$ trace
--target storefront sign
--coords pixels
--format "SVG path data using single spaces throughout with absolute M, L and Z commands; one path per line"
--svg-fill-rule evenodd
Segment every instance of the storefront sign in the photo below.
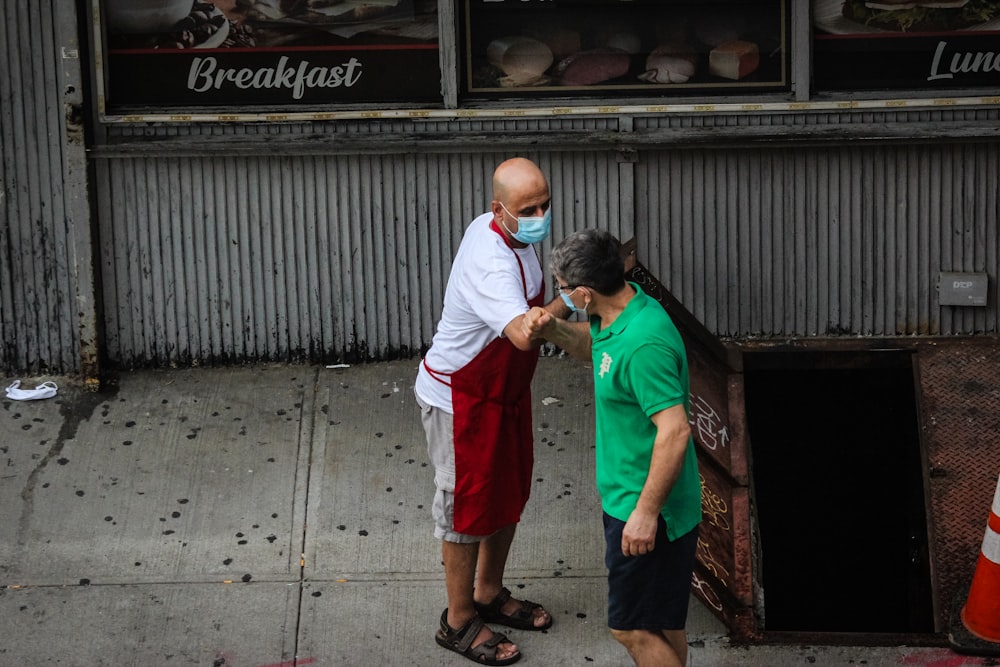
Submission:
M 198 52 L 112 52 L 109 65 L 110 101 L 116 105 L 195 106 L 225 106 L 417 101 L 431 101 L 430 91 L 440 90 L 437 49 L 374 49 L 336 49 L 301 51 L 264 50 L 234 53 L 222 50 Z
M 440 102 L 441 78 L 438 54 L 436 4 L 409 0 L 380 0 L 334 3 L 315 0 L 105 0 L 105 13 L 109 46 L 106 60 L 107 106 L 123 110 L 133 107 L 175 108 L 316 105 L 370 103 Z
M 860 0 L 814 0 L 814 79 L 817 90 L 921 90 L 989 87 L 994 89 L 1000 86 L 1000 2 L 992 0 L 969 0 L 963 3 L 913 2 L 894 10 L 873 10 Z

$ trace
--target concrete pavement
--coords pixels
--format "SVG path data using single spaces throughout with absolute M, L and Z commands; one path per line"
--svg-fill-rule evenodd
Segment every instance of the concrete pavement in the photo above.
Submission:
M 310 665 L 472 665 L 435 645 L 432 636 L 445 601 L 439 544 L 432 536 L 428 509 L 434 490 L 412 392 L 417 360 L 333 368 L 292 365 L 124 372 L 101 393 L 90 393 L 63 378 L 56 398 L 33 402 L 0 401 L 0 666 L 195 665 L 252 667 Z M 591 368 L 566 358 L 544 357 L 535 380 L 536 483 L 509 561 L 508 584 L 520 595 L 544 603 L 556 619 L 546 634 L 506 631 L 523 649 L 522 665 L 628 665 L 632 662 L 606 631 L 602 532 L 593 482 Z M 689 627 L 690 665 L 910 665 L 933 667 L 998 664 L 935 647 L 730 646 L 724 627 L 693 598 Z M 48 378 L 24 378 L 26 388 Z

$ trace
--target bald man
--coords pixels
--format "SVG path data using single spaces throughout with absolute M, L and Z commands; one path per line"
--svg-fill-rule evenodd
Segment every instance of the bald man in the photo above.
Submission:
M 533 245 L 548 237 L 551 225 L 550 194 L 547 179 L 536 164 L 522 157 L 503 161 L 494 171 L 491 210 L 475 218 L 465 232 L 448 280 L 441 317 L 432 344 L 419 368 L 415 389 L 434 470 L 436 490 L 432 508 L 435 536 L 441 540 L 448 605 L 441 617 L 436 642 L 481 664 L 507 665 L 522 657 L 518 647 L 502 634 L 493 632 L 487 623 L 527 630 L 547 630 L 553 617 L 539 604 L 513 598 L 503 583 L 506 562 L 518 521 L 529 496 L 533 462 L 533 436 L 530 386 L 543 338 L 524 335 L 523 317 L 533 307 L 543 307 L 557 317 L 566 317 L 570 312 L 559 297 L 546 304 L 542 269 Z

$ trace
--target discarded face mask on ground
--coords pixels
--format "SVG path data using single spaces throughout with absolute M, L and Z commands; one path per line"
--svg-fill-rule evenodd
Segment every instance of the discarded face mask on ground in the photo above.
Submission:
M 47 399 L 55 396 L 58 389 L 57 385 L 53 382 L 49 381 L 43 382 L 33 389 L 20 389 L 21 380 L 16 380 L 6 388 L 6 395 L 9 399 L 22 401 L 29 400 Z

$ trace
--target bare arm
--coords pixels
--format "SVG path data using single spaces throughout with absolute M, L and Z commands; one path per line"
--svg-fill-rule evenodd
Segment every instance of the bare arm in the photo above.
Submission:
M 591 360 L 591 345 L 590 326 L 588 322 L 569 322 L 554 316 L 548 310 L 541 308 L 533 308 L 523 316 L 522 325 L 525 336 L 534 339 L 548 341 L 558 346 L 574 357 L 585 360 Z M 569 315 L 569 309 L 563 305 L 565 316 Z
M 654 550 L 658 516 L 682 469 L 691 429 L 682 403 L 655 413 L 651 418 L 657 430 L 648 474 L 635 509 L 627 520 L 622 539 L 622 551 L 624 555 L 633 556 L 647 553 Z
M 570 311 L 561 299 L 557 297 L 541 308 L 536 307 L 510 321 L 504 329 L 504 334 L 518 349 L 527 351 L 538 347 L 548 340 L 540 331 L 533 331 L 527 323 L 529 317 L 535 311 L 546 313 L 554 320 L 569 317 Z

